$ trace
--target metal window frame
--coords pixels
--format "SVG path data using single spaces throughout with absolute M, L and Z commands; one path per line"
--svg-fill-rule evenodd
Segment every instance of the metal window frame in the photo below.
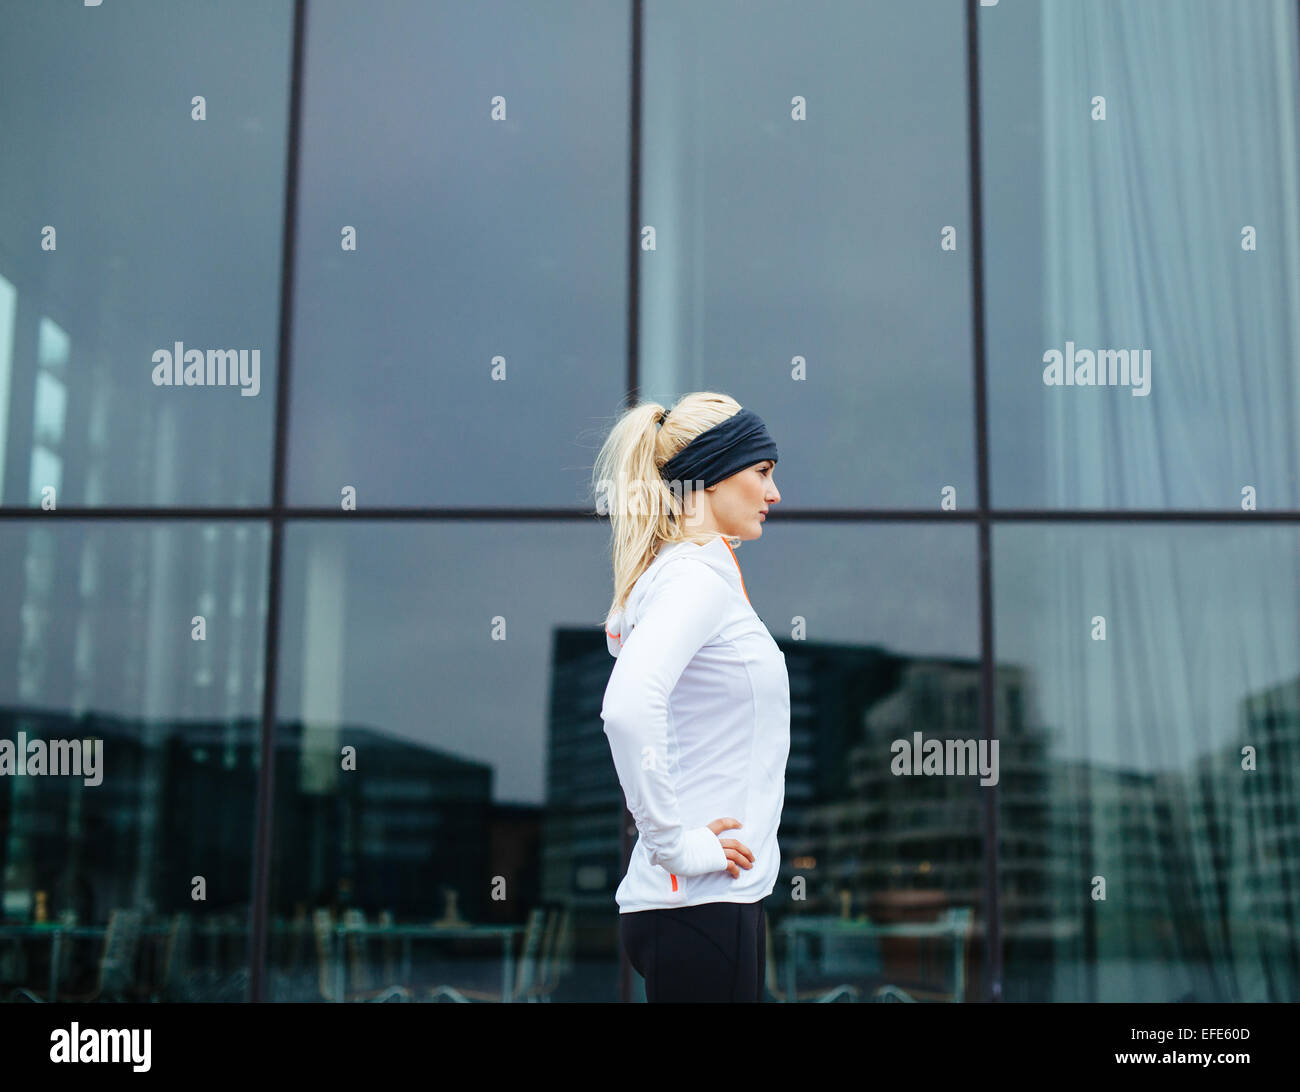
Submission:
M 0 520 L 225 520 L 266 523 L 270 530 L 259 778 L 253 848 L 249 944 L 250 1002 L 265 1001 L 265 962 L 273 833 L 274 753 L 282 590 L 284 525 L 288 521 L 348 518 L 339 508 L 292 507 L 285 498 L 297 233 L 296 227 L 300 170 L 304 51 L 309 0 L 294 0 L 281 264 L 278 348 L 271 500 L 270 506 L 61 508 L 46 513 L 30 507 L 0 506 Z M 806 509 L 783 512 L 784 522 L 886 523 L 931 522 L 974 524 L 977 532 L 981 683 L 980 723 L 983 737 L 996 740 L 991 538 L 993 524 L 1034 523 L 1175 522 L 1205 524 L 1223 522 L 1300 523 L 1300 509 L 1257 511 L 1247 515 L 1229 510 L 1182 510 L 992 509 L 990 502 L 987 407 L 978 17 L 979 0 L 965 0 L 969 163 L 977 501 L 974 509 L 941 514 L 913 509 Z M 630 0 L 630 78 L 627 375 L 625 407 L 639 401 L 639 251 L 643 74 L 644 0 Z M 1003 976 L 999 885 L 998 786 L 993 786 L 984 805 L 984 872 L 988 1001 L 1002 1001 Z M 469 521 L 590 521 L 592 510 L 575 506 L 505 509 L 432 507 L 367 509 L 366 520 Z M 620 947 L 619 993 L 623 1000 L 631 1000 L 631 969 Z M 627 811 L 621 839 L 625 861 L 631 848 Z

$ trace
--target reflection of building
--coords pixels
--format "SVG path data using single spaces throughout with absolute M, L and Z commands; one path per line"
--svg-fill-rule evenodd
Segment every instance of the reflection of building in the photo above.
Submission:
M 1237 741 L 1198 757 L 1189 768 L 1156 773 L 1107 768 L 1082 760 L 1048 759 L 1042 745 L 1050 733 L 1041 728 L 1023 732 L 1017 779 L 1047 787 L 1036 799 L 1013 790 L 1011 749 L 1004 741 L 1000 805 L 1001 895 L 1006 964 L 1037 993 L 1016 1000 L 1106 999 L 1132 996 L 1139 983 L 1136 970 L 1119 985 L 1098 981 L 1099 968 L 1138 964 L 1178 969 L 1167 978 L 1141 980 L 1152 998 L 1260 1000 L 1274 995 L 1261 984 L 1270 964 L 1290 958 L 1300 903 L 1300 862 L 1288 848 L 1298 829 L 1295 806 L 1300 775 L 1300 679 L 1244 698 Z M 1242 747 L 1254 747 L 1256 770 L 1242 770 Z M 1093 877 L 1105 878 L 1105 901 L 1092 899 Z
M 876 648 L 780 641 L 791 677 L 791 742 L 780 842 L 784 861 L 771 907 L 812 914 L 874 914 L 893 897 L 923 890 L 943 892 L 948 905 L 975 908 L 977 934 L 983 917 L 985 793 L 996 792 L 999 822 L 999 890 L 1005 963 L 1021 986 L 1015 1000 L 1104 999 L 1137 991 L 1138 978 L 1103 982 L 1099 974 L 1135 975 L 1125 960 L 1178 966 L 1181 979 L 1144 979 L 1149 995 L 1198 999 L 1235 996 L 1248 988 L 1212 976 L 1247 951 L 1259 966 L 1288 958 L 1300 909 L 1300 855 L 1287 851 L 1299 831 L 1294 804 L 1300 793 L 1300 679 L 1245 700 L 1240 740 L 1180 771 L 1149 773 L 1050 755 L 1058 734 L 1033 721 L 1028 673 L 1017 665 L 998 666 L 994 709 L 999 728 L 998 785 L 986 789 L 972 776 L 897 776 L 890 770 L 895 739 L 979 739 L 980 668 L 974 659 L 905 658 Z M 611 663 L 603 637 L 585 630 L 559 630 L 556 639 L 542 882 L 544 898 L 608 914 L 622 869 L 618 827 L 624 803 L 598 714 Z M 1256 747 L 1258 770 L 1241 771 L 1241 746 Z M 1106 879 L 1106 901 L 1092 899 L 1094 875 Z M 807 901 L 791 903 L 796 878 L 802 878 Z
M 807 876 L 808 913 L 870 913 L 877 897 L 888 892 L 924 890 L 945 892 L 949 905 L 978 907 L 980 901 L 982 848 L 982 799 L 977 777 L 900 776 L 892 772 L 892 742 L 921 733 L 924 739 L 979 738 L 979 665 L 975 661 L 900 657 L 865 648 L 857 652 L 854 672 L 836 685 L 852 700 L 841 709 L 836 753 L 824 752 L 824 761 L 834 764 L 824 781 L 825 789 L 807 811 L 807 824 L 799 841 L 786 843 L 795 872 Z
M 1300 676 L 1285 683 L 1247 696 L 1241 704 L 1239 738 L 1216 765 L 1221 785 L 1213 798 L 1226 804 L 1212 831 L 1231 832 L 1232 842 L 1220 834 L 1214 876 L 1223 878 L 1225 914 L 1232 923 L 1250 922 L 1264 964 L 1295 959 L 1297 923 L 1300 918 L 1300 813 L 1300 680 Z M 1254 747 L 1254 771 L 1243 770 L 1243 747 Z
M 323 794 L 298 784 L 299 773 L 315 765 L 301 762 L 302 725 L 296 722 L 279 726 L 275 787 L 278 860 L 273 861 L 272 906 L 285 914 L 299 900 L 318 906 L 332 901 L 343 878 L 357 895 L 347 900 L 370 914 L 389 908 L 395 916 L 428 919 L 443 915 L 447 891 L 455 891 L 459 914 L 473 921 L 493 917 L 490 884 L 497 870 L 488 849 L 493 818 L 491 799 L 492 769 L 419 743 L 347 724 L 337 733 L 340 745 L 356 747 L 356 770 L 341 773 L 335 788 Z M 506 905 L 518 911 L 532 893 L 513 889 L 514 876 L 506 876 Z
M 101 784 L 89 788 L 77 776 L 0 776 L 0 917 L 29 921 L 37 912 L 37 903 L 43 900 L 50 920 L 71 909 L 80 921 L 103 920 L 114 907 L 159 908 L 160 890 L 139 891 L 137 877 L 141 848 L 165 800 L 149 798 L 141 789 L 154 780 L 147 768 L 157 760 L 141 744 L 139 723 L 115 717 L 89 715 L 81 718 L 37 709 L 0 709 L 0 737 L 17 741 L 20 731 L 29 739 L 52 740 L 102 738 Z M 222 903 L 249 899 L 249 841 L 242 846 L 243 869 L 236 880 L 236 894 Z M 228 863 L 214 854 L 204 861 L 217 876 L 230 877 Z
M 1052 785 L 1047 761 L 1048 735 L 1028 720 L 1026 710 L 1029 703 L 1028 682 L 1024 669 L 1014 665 L 999 665 L 996 672 L 995 718 L 999 727 L 999 782 L 997 788 L 999 816 L 999 891 L 1004 942 L 1011 947 L 1019 938 L 1049 936 L 1057 916 L 1053 874 L 1064 866 L 1060 856 L 1054 853 L 1051 827 L 1052 801 L 1059 798 L 1059 788 Z
M 81 920 L 104 920 L 110 908 L 135 906 L 163 914 L 190 907 L 193 876 L 205 878 L 208 909 L 243 909 L 248 905 L 259 744 L 258 723 L 243 721 L 144 724 L 137 719 L 0 710 L 0 738 L 104 738 L 102 784 L 90 788 L 69 777 L 0 777 L 0 867 L 6 916 L 28 918 L 37 892 L 43 890 L 51 918 L 72 908 Z M 398 920 L 441 918 L 453 890 L 458 914 L 472 921 L 519 920 L 536 898 L 535 858 L 539 808 L 492 805 L 490 767 L 369 729 L 344 726 L 339 739 L 356 749 L 356 770 L 344 773 L 329 794 L 312 793 L 300 786 L 302 725 L 295 722 L 278 726 L 271 901 L 276 913 L 291 914 L 294 907 L 345 904 L 368 912 L 391 911 Z M 145 830 L 153 830 L 159 842 L 142 898 L 137 898 L 139 844 Z M 499 903 L 490 898 L 494 876 L 504 877 L 507 898 Z M 213 824 L 215 814 L 236 820 Z M 141 741 L 156 740 L 152 753 Z
M 970 661 L 910 660 L 873 648 L 779 640 L 791 683 L 791 742 L 781 829 L 782 869 L 772 897 L 774 910 L 790 908 L 792 891 L 802 890 L 801 913 L 839 913 L 842 890 L 850 893 L 855 913 L 864 910 L 867 895 L 902 887 L 946 890 L 953 905 L 976 905 L 981 881 L 981 800 L 970 778 L 898 778 L 890 773 L 890 741 L 902 734 L 978 736 L 978 664 Z M 556 632 L 542 883 L 544 898 L 608 914 L 623 870 L 618 825 L 623 815 L 624 801 L 598 712 L 612 664 L 603 636 L 588 629 L 561 629 Z
M 622 875 L 619 825 L 623 817 L 623 797 L 600 717 L 604 688 L 614 663 L 599 629 L 559 627 L 554 631 L 552 663 L 552 703 L 548 726 L 546 804 L 542 840 L 542 900 L 606 916 L 615 910 L 614 892 Z

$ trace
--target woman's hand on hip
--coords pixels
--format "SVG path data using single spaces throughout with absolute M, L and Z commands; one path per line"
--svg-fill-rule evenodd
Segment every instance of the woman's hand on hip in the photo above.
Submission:
M 735 879 L 740 876 L 740 868 L 752 869 L 754 856 L 747 846 L 735 839 L 727 838 L 719 838 L 728 859 L 727 870 Z M 716 820 L 708 824 L 708 828 L 717 836 L 724 830 L 743 827 L 735 818 L 725 817 Z

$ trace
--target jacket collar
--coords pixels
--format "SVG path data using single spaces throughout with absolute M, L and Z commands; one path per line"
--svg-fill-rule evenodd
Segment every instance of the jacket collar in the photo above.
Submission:
M 696 559 L 710 566 L 748 600 L 739 564 L 733 549 L 724 536 L 718 536 L 703 545 L 691 542 L 675 542 L 662 545 L 651 563 L 636 582 L 623 609 L 612 614 L 606 619 L 605 630 L 609 653 L 616 657 L 637 621 L 641 603 L 649 589 L 660 576 L 664 567 L 671 563 L 681 563 L 682 559 Z
M 720 535 L 703 545 L 690 542 L 672 542 L 662 546 L 650 568 L 664 564 L 681 556 L 690 556 L 704 562 L 724 577 L 732 587 L 748 599 L 739 563 L 734 551 L 726 537 Z

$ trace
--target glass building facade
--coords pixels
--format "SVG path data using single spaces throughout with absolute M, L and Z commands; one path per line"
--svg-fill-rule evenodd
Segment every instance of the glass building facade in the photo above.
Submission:
M 601 629 L 612 588 L 608 528 L 591 495 L 595 451 L 625 405 L 720 389 L 763 415 L 780 446 L 781 506 L 737 553 L 751 600 L 788 660 L 792 709 L 780 880 L 768 901 L 768 1001 L 1300 1001 L 1300 8 L 1294 0 L 565 1 L 6 1 L 0 13 L 0 743 L 0 996 L 8 1000 L 635 1001 L 644 995 L 619 951 L 616 902 L 632 827 L 598 715 L 612 661 Z

